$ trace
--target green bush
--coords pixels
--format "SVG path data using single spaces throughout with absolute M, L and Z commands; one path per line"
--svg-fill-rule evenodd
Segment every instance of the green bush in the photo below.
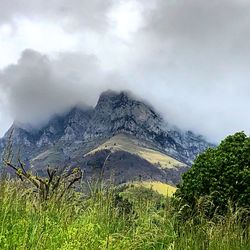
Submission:
M 229 209 L 242 208 L 249 212 L 250 204 L 250 139 L 242 132 L 227 137 L 217 148 L 211 148 L 197 157 L 191 169 L 183 175 L 183 181 L 175 195 L 178 199 L 178 204 L 185 205 L 195 212 L 200 209 L 204 211 L 210 216 L 215 212 L 223 215 L 227 213 Z

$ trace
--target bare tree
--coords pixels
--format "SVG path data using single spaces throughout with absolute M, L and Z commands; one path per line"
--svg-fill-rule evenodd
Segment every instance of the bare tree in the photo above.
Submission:
M 16 159 L 13 159 L 15 155 L 13 151 L 13 140 L 14 128 L 10 133 L 3 157 L 3 162 L 5 166 L 15 171 L 15 175 L 19 177 L 22 182 L 27 181 L 33 185 L 38 192 L 41 201 L 47 201 L 53 197 L 59 200 L 65 195 L 68 190 L 72 188 L 74 184 L 81 180 L 82 176 L 82 172 L 80 168 L 75 168 L 68 171 L 64 171 L 64 172 L 60 174 L 57 169 L 50 169 L 48 165 L 47 170 L 47 177 L 41 177 L 31 171 L 26 170 L 26 164 L 21 160 L 20 153 L 18 153 Z

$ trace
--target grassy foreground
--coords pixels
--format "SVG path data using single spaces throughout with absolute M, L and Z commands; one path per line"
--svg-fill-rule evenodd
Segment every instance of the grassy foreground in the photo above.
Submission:
M 84 197 L 72 192 L 59 201 L 51 200 L 45 204 L 39 201 L 32 190 L 26 188 L 23 183 L 16 181 L 8 181 L 2 180 L 0 184 L 0 249 L 63 249 L 67 250 L 86 249 L 157 249 L 178 249 L 182 250 L 189 249 L 226 249 L 230 250 L 239 249 L 249 249 L 250 244 L 249 237 L 249 228 L 243 229 L 238 219 L 238 214 L 230 214 L 225 218 L 216 218 L 216 220 L 208 220 L 198 215 L 185 221 L 178 219 L 181 211 L 174 211 L 171 198 L 161 196 L 151 190 L 135 187 L 118 192 L 112 187 L 106 190 L 100 190 L 92 191 L 88 196 Z

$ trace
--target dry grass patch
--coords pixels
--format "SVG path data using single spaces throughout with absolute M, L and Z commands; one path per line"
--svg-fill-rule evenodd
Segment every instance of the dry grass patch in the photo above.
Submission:
M 143 186 L 143 187 L 151 189 L 165 196 L 173 196 L 176 190 L 176 187 L 170 185 L 165 183 L 154 181 L 143 181 L 145 182 L 142 182 L 132 183 L 137 186 Z
M 185 166 L 186 165 L 177 160 L 159 151 L 149 148 L 149 144 L 144 143 L 130 136 L 122 134 L 120 134 L 111 138 L 97 148 L 88 153 L 89 156 L 89 154 L 93 154 L 99 151 L 103 150 L 108 149 L 114 152 L 117 151 L 124 151 L 133 154 L 137 155 L 142 158 L 146 160 L 152 164 L 157 165 L 162 168 L 176 168 Z

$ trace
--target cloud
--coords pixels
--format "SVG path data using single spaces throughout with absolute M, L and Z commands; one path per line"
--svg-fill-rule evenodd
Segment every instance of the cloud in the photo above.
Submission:
M 106 11 L 109 9 L 112 2 L 111 0 L 90 0 L 92 1 L 84 0 L 53 0 L 49 1 L 39 0 L 2 0 L 0 3 L 0 22 L 7 23 L 12 21 L 18 18 L 27 17 L 34 19 L 48 19 L 53 22 L 59 23 L 69 30 L 76 29 L 88 28 L 95 29 L 102 29 L 106 27 Z
M 0 72 L 0 97 L 7 113 L 14 117 L 27 121 L 38 120 L 42 116 L 44 121 L 55 112 L 60 112 L 79 102 L 94 105 L 100 93 L 109 88 L 117 90 L 127 89 L 149 102 L 169 121 L 184 129 L 191 129 L 206 136 L 213 141 L 218 141 L 228 134 L 241 130 L 250 133 L 250 101 L 249 97 L 250 87 L 250 72 L 248 68 L 250 57 L 250 0 L 213 0 L 209 1 L 191 0 L 168 1 L 162 0 L 142 1 L 144 0 L 94 1 L 78 1 L 54 0 L 49 2 L 36 0 L 34 1 L 14 0 L 0 2 L 0 43 L 5 62 L 14 61 L 20 51 L 27 47 L 34 50 L 26 50 L 19 61 Z M 23 28 L 28 21 L 30 27 L 30 32 Z M 2 47 L 2 38 L 6 38 L 7 33 L 8 38 Z M 39 37 L 36 43 L 31 39 L 35 37 Z M 34 35 L 40 33 L 45 34 L 41 37 Z M 10 51 L 17 51 L 13 56 Z M 23 110 L 28 110 L 24 116 Z
M 143 16 L 144 23 L 140 30 L 133 36 L 133 42 L 130 46 L 130 52 L 132 56 L 128 58 L 127 74 L 132 82 L 140 84 L 146 98 L 152 100 L 154 104 L 168 119 L 185 128 L 189 128 L 204 134 L 213 140 L 218 140 L 230 133 L 240 130 L 250 131 L 250 121 L 245 118 L 250 116 L 249 106 L 250 102 L 248 95 L 250 88 L 249 80 L 250 74 L 248 67 L 250 59 L 250 1 L 215 0 L 211 1 L 188 0 L 172 1 L 157 0 L 151 5 L 144 9 Z
M 109 81 L 109 75 L 103 72 L 98 65 L 98 61 L 95 56 L 81 54 L 67 53 L 59 54 L 54 60 L 33 50 L 25 50 L 22 55 L 17 64 L 7 67 L 0 75 L 0 86 L 2 102 L 7 110 L 15 120 L 24 123 L 29 123 L 33 125 L 39 125 L 47 121 L 53 114 L 63 112 L 73 106 L 77 105 L 94 105 L 100 92 L 105 90 L 106 81 Z
M 112 8 L 114 0 L 93 0 L 89 1 L 85 0 L 53 0 L 49 1 L 37 0 L 1 0 L 0 5 L 0 69 L 11 63 L 15 62 L 23 50 L 29 48 L 40 51 L 43 53 L 52 53 L 62 51 L 76 51 L 76 47 L 80 47 L 85 46 L 85 43 L 92 43 L 88 40 L 94 40 L 89 37 L 99 34 L 104 34 L 110 25 L 109 21 L 108 12 Z M 80 44 L 77 43 L 81 40 Z

